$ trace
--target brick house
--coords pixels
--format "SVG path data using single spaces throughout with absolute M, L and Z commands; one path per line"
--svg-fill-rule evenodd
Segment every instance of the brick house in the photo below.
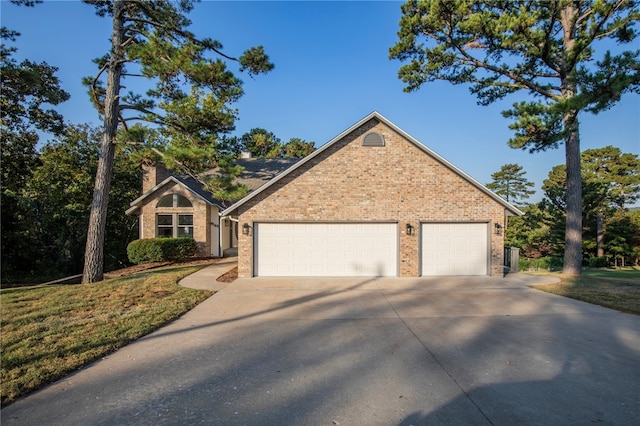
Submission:
M 240 159 L 238 163 L 247 169 L 239 179 L 253 191 L 230 206 L 213 199 L 194 178 L 172 175 L 163 168 L 147 168 L 142 196 L 135 200 L 127 213 L 140 215 L 140 238 L 190 236 L 198 241 L 201 255 L 220 256 L 237 247 L 240 277 L 267 276 L 388 276 L 411 277 L 434 275 L 502 275 L 505 216 L 522 214 L 519 210 L 413 138 L 377 112 L 373 112 L 303 159 Z
M 222 218 L 237 218 L 240 230 L 238 234 L 239 277 L 268 276 L 387 276 L 414 277 L 426 275 L 502 275 L 505 216 L 522 214 L 519 210 L 413 138 L 377 112 L 373 112 L 309 155 L 232 205 L 219 211 Z
M 202 183 L 190 176 L 173 174 L 160 163 L 143 166 L 143 174 L 142 195 L 131 203 L 125 214 L 137 214 L 139 218 L 139 239 L 162 237 L 192 237 L 198 242 L 198 254 L 202 256 L 220 257 L 235 251 L 238 241 L 238 227 L 237 218 L 230 216 L 221 217 L 220 212 L 230 204 L 217 199 L 204 189 Z M 245 169 L 238 179 L 251 190 L 256 189 L 293 164 L 300 159 L 280 159 L 242 158 L 237 162 Z

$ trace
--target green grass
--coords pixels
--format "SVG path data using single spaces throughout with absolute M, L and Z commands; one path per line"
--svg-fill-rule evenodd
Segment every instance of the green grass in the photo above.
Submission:
M 174 265 L 91 284 L 12 288 L 1 290 L 2 316 L 0 323 L 0 341 L 2 349 L 2 361 L 0 370 L 1 388 L 1 401 L 3 406 L 14 400 L 62 377 L 84 365 L 101 357 L 149 333 L 182 315 L 212 294 L 211 292 L 184 288 L 177 285 L 179 280 L 205 266 Z
M 550 275 L 558 276 L 561 280 L 558 284 L 554 284 L 533 286 L 533 288 L 551 293 L 626 312 L 640 315 L 640 267 L 619 269 L 593 269 L 585 270 L 580 277 L 571 277 L 555 273 Z

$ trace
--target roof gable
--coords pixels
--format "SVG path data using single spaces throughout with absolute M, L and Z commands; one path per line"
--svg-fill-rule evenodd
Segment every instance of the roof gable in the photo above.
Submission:
M 258 189 L 254 191 L 221 212 L 221 216 L 233 214 L 237 209 L 263 192 L 274 186 L 280 181 L 314 159 L 322 155 L 344 138 L 351 133 L 359 129 L 371 120 L 377 120 L 385 125 L 426 154 L 468 182 L 476 188 L 504 207 L 509 214 L 518 215 L 524 214 L 518 209 L 474 179 L 433 151 L 428 148 L 380 114 L 374 111 L 338 135 L 318 149 L 269 181 Z
M 250 191 L 256 190 L 281 172 L 300 160 L 299 158 L 280 158 L 276 159 L 256 158 L 242 158 L 237 160 L 237 164 L 245 169 L 237 178 L 238 182 L 247 186 Z M 221 200 L 214 198 L 212 194 L 204 188 L 204 184 L 194 177 L 189 175 L 172 175 L 161 182 L 130 203 L 131 207 L 124 213 L 129 214 L 134 213 L 146 199 L 150 197 L 156 192 L 166 185 L 171 182 L 181 186 L 189 191 L 209 205 L 214 205 L 223 210 L 228 204 Z M 205 175 L 214 175 L 218 172 L 216 168 L 205 172 Z
M 126 214 L 134 214 L 146 200 L 152 196 L 159 190 L 168 184 L 173 183 L 181 186 L 209 205 L 216 205 L 220 208 L 223 208 L 210 196 L 212 195 L 202 188 L 202 184 L 192 177 L 187 178 L 183 177 L 170 176 L 130 203 L 130 208 L 125 211 Z

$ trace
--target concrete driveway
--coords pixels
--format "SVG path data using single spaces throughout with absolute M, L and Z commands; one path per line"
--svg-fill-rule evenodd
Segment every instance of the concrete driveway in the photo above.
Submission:
M 638 424 L 640 417 L 640 318 L 527 288 L 526 284 L 544 279 L 517 274 L 505 278 L 347 279 L 238 279 L 173 323 L 61 381 L 2 410 L 2 422 L 6 425 L 204 424 L 223 425 L 515 425 Z

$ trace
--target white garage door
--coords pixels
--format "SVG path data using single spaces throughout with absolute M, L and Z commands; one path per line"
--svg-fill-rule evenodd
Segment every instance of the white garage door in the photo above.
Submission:
M 254 225 L 254 276 L 397 276 L 398 250 L 397 224 L 387 223 L 259 223 Z
M 488 241 L 487 224 L 483 223 L 430 223 L 421 225 L 421 248 L 422 252 L 421 261 L 421 274 L 427 276 L 450 275 L 487 275 L 488 253 Z

